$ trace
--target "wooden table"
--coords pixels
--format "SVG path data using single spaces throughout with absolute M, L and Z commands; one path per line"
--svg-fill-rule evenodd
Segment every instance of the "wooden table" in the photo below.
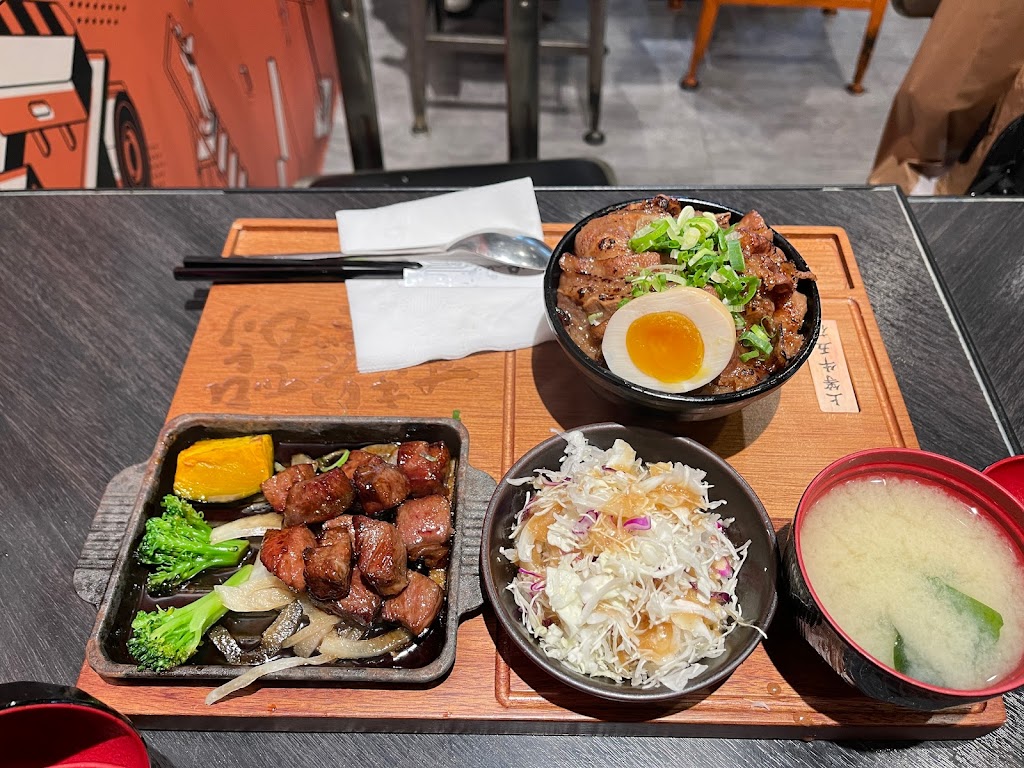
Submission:
M 69 579 L 92 514 L 106 481 L 118 468 L 145 459 L 163 422 L 199 315 L 182 309 L 193 287 L 170 281 L 170 268 L 182 253 L 218 253 L 231 222 L 239 217 L 270 216 L 324 218 L 340 207 L 381 205 L 417 195 L 407 190 L 375 193 L 306 191 L 270 193 L 181 192 L 7 195 L 0 207 L 0 258 L 5 274 L 0 296 L 0 485 L 7 524 L 0 529 L 0 679 L 37 679 L 68 683 L 75 679 L 95 612 L 74 595 Z M 1006 697 L 1008 724 L 989 736 L 961 743 L 847 744 L 701 739 L 436 734 L 325 734 L 148 732 L 147 742 L 173 766 L 401 764 L 409 758 L 475 765 L 814 765 L 942 766 L 1018 764 L 1024 729 L 1024 695 Z M 849 234 L 921 446 L 982 466 L 1007 454 L 1003 433 L 941 300 L 929 271 L 952 280 L 957 261 L 926 262 L 903 200 L 892 190 L 690 190 L 678 190 L 742 208 L 757 207 L 771 222 L 843 226 Z M 654 190 L 605 189 L 540 191 L 541 214 L 546 221 L 570 221 L 613 201 L 642 195 Z M 981 203 L 971 203 L 970 217 L 985 219 L 988 240 L 1018 260 L 1024 219 L 999 218 Z M 985 324 L 1006 327 L 1018 316 L 1013 303 L 991 301 Z M 985 336 L 965 330 L 984 355 L 999 353 Z M 995 385 L 1011 388 L 997 378 L 1014 370 L 987 366 Z M 935 222 L 939 228 L 961 208 L 952 206 Z M 1006 280 L 1018 304 L 1024 287 Z

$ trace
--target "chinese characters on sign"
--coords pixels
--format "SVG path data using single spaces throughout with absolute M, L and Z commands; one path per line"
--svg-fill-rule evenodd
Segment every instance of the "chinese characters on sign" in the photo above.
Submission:
M 856 413 L 860 411 L 850 376 L 837 324 L 835 320 L 822 320 L 820 336 L 808 362 L 813 380 L 820 409 L 824 412 L 847 413 Z

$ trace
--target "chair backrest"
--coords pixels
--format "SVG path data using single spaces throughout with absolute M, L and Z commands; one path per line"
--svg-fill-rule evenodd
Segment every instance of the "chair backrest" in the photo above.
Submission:
M 614 175 L 610 167 L 598 160 L 583 158 L 524 161 L 494 164 L 456 166 L 398 171 L 361 172 L 317 177 L 300 182 L 299 186 L 316 187 L 372 188 L 389 187 L 469 187 L 480 186 L 530 176 L 536 186 L 608 186 L 614 184 Z

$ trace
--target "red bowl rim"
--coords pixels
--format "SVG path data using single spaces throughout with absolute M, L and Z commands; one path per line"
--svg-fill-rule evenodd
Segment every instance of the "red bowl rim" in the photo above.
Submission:
M 1024 495 L 1020 495 L 1020 489 L 1024 488 L 1024 455 L 1018 454 L 1001 459 L 991 464 L 982 470 L 982 474 L 1002 487 L 1013 497 L 1024 505 Z M 998 479 L 1004 469 L 1011 467 L 1017 470 L 1020 476 L 1019 481 L 1019 487 L 1012 489 L 1006 486 Z
M 994 685 L 981 689 L 966 690 L 947 688 L 928 684 L 899 672 L 880 661 L 866 651 L 846 633 L 823 606 L 807 574 L 800 545 L 800 523 L 810 507 L 809 498 L 831 482 L 837 469 L 847 464 L 874 456 L 880 460 L 876 464 L 869 462 L 858 463 L 857 468 L 897 469 L 893 464 L 912 465 L 938 473 L 935 467 L 926 465 L 921 459 L 940 464 L 966 475 L 974 485 L 957 487 L 961 493 L 967 488 L 975 497 L 986 502 L 985 507 L 1008 507 L 1018 518 L 1013 522 L 1011 513 L 1003 515 L 1001 520 L 992 520 L 988 509 L 981 510 L 992 523 L 1011 522 L 1024 539 L 1024 506 L 1002 486 L 972 467 L 949 457 L 913 448 L 875 448 L 860 451 L 841 457 L 820 471 L 806 488 L 799 501 L 793 523 L 793 544 L 801 576 L 817 607 L 833 630 L 870 662 L 884 672 L 919 689 L 957 699 L 972 700 L 995 697 L 1024 685 L 1024 669 L 1019 662 L 1017 672 Z M 1024 561 L 1024 550 L 1018 542 L 1011 541 Z
M 55 700 L 31 701 L 0 709 L 0 719 L 7 715 L 28 715 L 35 712 L 47 712 L 62 711 L 68 716 L 81 716 L 94 717 L 105 722 L 111 729 L 117 739 L 127 739 L 125 746 L 133 752 L 136 761 L 131 764 L 140 768 L 151 765 L 147 748 L 139 732 L 121 715 L 98 702 L 100 706 L 81 700 Z M 99 759 L 79 762 L 83 765 L 94 762 L 98 765 L 105 764 Z

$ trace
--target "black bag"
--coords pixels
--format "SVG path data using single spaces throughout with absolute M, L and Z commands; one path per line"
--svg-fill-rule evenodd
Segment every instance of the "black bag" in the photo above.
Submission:
M 913 18 L 929 18 L 933 16 L 939 5 L 940 0 L 892 0 L 893 9 L 902 16 Z
M 985 195 L 1024 195 L 1024 115 L 1020 115 L 1008 124 L 993 142 L 976 177 L 967 191 L 972 196 Z

